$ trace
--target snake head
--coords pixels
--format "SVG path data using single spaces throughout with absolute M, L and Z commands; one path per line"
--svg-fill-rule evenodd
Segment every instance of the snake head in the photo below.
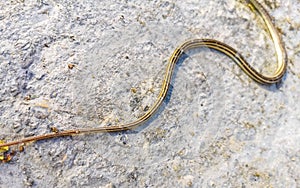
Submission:
M 11 155 L 7 152 L 9 152 L 9 147 L 7 146 L 3 146 L 5 147 L 1 147 L 0 150 L 0 161 L 7 162 L 11 160 Z M 0 140 L 0 144 L 6 143 L 2 140 Z

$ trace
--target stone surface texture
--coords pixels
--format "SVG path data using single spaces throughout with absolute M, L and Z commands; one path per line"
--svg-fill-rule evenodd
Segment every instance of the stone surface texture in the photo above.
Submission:
M 300 187 L 300 181 L 300 30 L 300 0 L 265 0 L 261 2 L 273 18 L 282 36 L 289 58 L 287 73 L 281 83 L 268 86 L 259 85 L 252 80 L 230 59 L 221 53 L 204 48 L 189 51 L 176 68 L 168 98 L 157 113 L 148 123 L 134 130 L 124 132 L 84 135 L 53 139 L 27 144 L 22 152 L 17 152 L 10 162 L 0 164 L 0 187 L 224 187 Z M 108 0 L 0 0 L 0 139 L 8 141 L 51 132 L 51 128 L 55 127 L 59 130 L 106 126 L 134 121 L 149 109 L 158 96 L 167 62 L 174 49 L 188 38 L 213 38 L 227 43 L 244 55 L 248 62 L 263 73 L 271 73 L 277 68 L 273 44 L 260 19 L 242 1 L 226 0 L 219 1 L 205 0 L 122 0 L 113 2 Z

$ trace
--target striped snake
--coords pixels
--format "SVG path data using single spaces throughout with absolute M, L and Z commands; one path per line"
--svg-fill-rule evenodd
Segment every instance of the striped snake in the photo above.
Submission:
M 166 97 L 176 64 L 183 53 L 188 50 L 195 48 L 204 47 L 216 50 L 228 56 L 251 78 L 255 81 L 261 84 L 271 84 L 279 82 L 285 74 L 287 66 L 287 55 L 279 34 L 267 12 L 260 3 L 255 0 L 245 0 L 250 9 L 262 18 L 270 36 L 274 44 L 277 57 L 277 69 L 273 75 L 264 75 L 260 73 L 248 64 L 241 54 L 236 50 L 228 45 L 216 40 L 210 39 L 195 39 L 189 40 L 177 47 L 171 56 L 168 63 L 160 92 L 153 106 L 142 116 L 135 121 L 127 124 L 109 126 L 94 128 L 88 128 L 60 131 L 56 131 L 52 133 L 29 137 L 18 140 L 5 143 L 4 141 L 0 142 L 0 160 L 2 152 L 2 160 L 3 158 L 3 153 L 9 150 L 9 146 L 28 143 L 29 142 L 48 139 L 57 137 L 68 136 L 83 134 L 113 132 L 122 131 L 136 128 L 147 121 L 157 110 L 159 108 Z

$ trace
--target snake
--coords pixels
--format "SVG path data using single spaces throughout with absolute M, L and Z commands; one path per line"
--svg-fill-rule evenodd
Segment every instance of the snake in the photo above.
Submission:
M 281 37 L 270 16 L 264 7 L 256 0 L 245 0 L 246 3 L 255 14 L 261 17 L 273 42 L 277 59 L 277 68 L 272 75 L 264 75 L 252 67 L 239 52 L 232 47 L 222 42 L 212 39 L 191 39 L 186 41 L 177 47 L 169 58 L 163 81 L 159 94 L 156 100 L 146 113 L 133 122 L 125 124 L 116 125 L 92 128 L 85 128 L 52 132 L 46 134 L 28 137 L 19 140 L 7 142 L 0 142 L 0 152 L 7 151 L 9 146 L 17 145 L 42 140 L 59 137 L 79 135 L 80 134 L 102 133 L 109 132 L 114 132 L 131 130 L 143 124 L 152 117 L 159 108 L 166 97 L 168 92 L 174 71 L 174 69 L 180 58 L 186 51 L 196 48 L 204 47 L 212 49 L 220 52 L 231 58 L 251 79 L 260 84 L 268 85 L 280 82 L 286 73 L 287 65 L 287 54 L 282 41 Z

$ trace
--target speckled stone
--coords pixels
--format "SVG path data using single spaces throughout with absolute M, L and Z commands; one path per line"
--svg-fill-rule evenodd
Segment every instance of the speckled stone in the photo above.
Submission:
M 0 187 L 300 187 L 300 181 L 300 89 L 299 85 L 300 75 L 300 3 L 296 0 L 267 0 L 262 3 L 272 16 L 283 38 L 289 58 L 288 72 L 280 85 L 261 86 L 250 79 L 227 57 L 215 51 L 203 48 L 190 51 L 176 68 L 175 75 L 171 85 L 172 91 L 156 115 L 147 123 L 138 129 L 126 132 L 75 136 L 42 141 L 26 145 L 24 152 L 18 152 L 11 162 L 0 164 Z M 130 122 L 141 116 L 154 102 L 159 93 L 167 60 L 175 48 L 187 39 L 196 38 L 213 38 L 224 42 L 239 50 L 255 68 L 266 73 L 274 71 L 276 67 L 273 45 L 260 20 L 244 5 L 239 1 L 190 0 L 186 1 L 167 0 L 123 0 L 116 2 L 105 0 L 98 1 L 44 0 L 0 0 L 0 139 L 10 140 L 51 132 L 51 126 L 61 130 L 109 125 Z

